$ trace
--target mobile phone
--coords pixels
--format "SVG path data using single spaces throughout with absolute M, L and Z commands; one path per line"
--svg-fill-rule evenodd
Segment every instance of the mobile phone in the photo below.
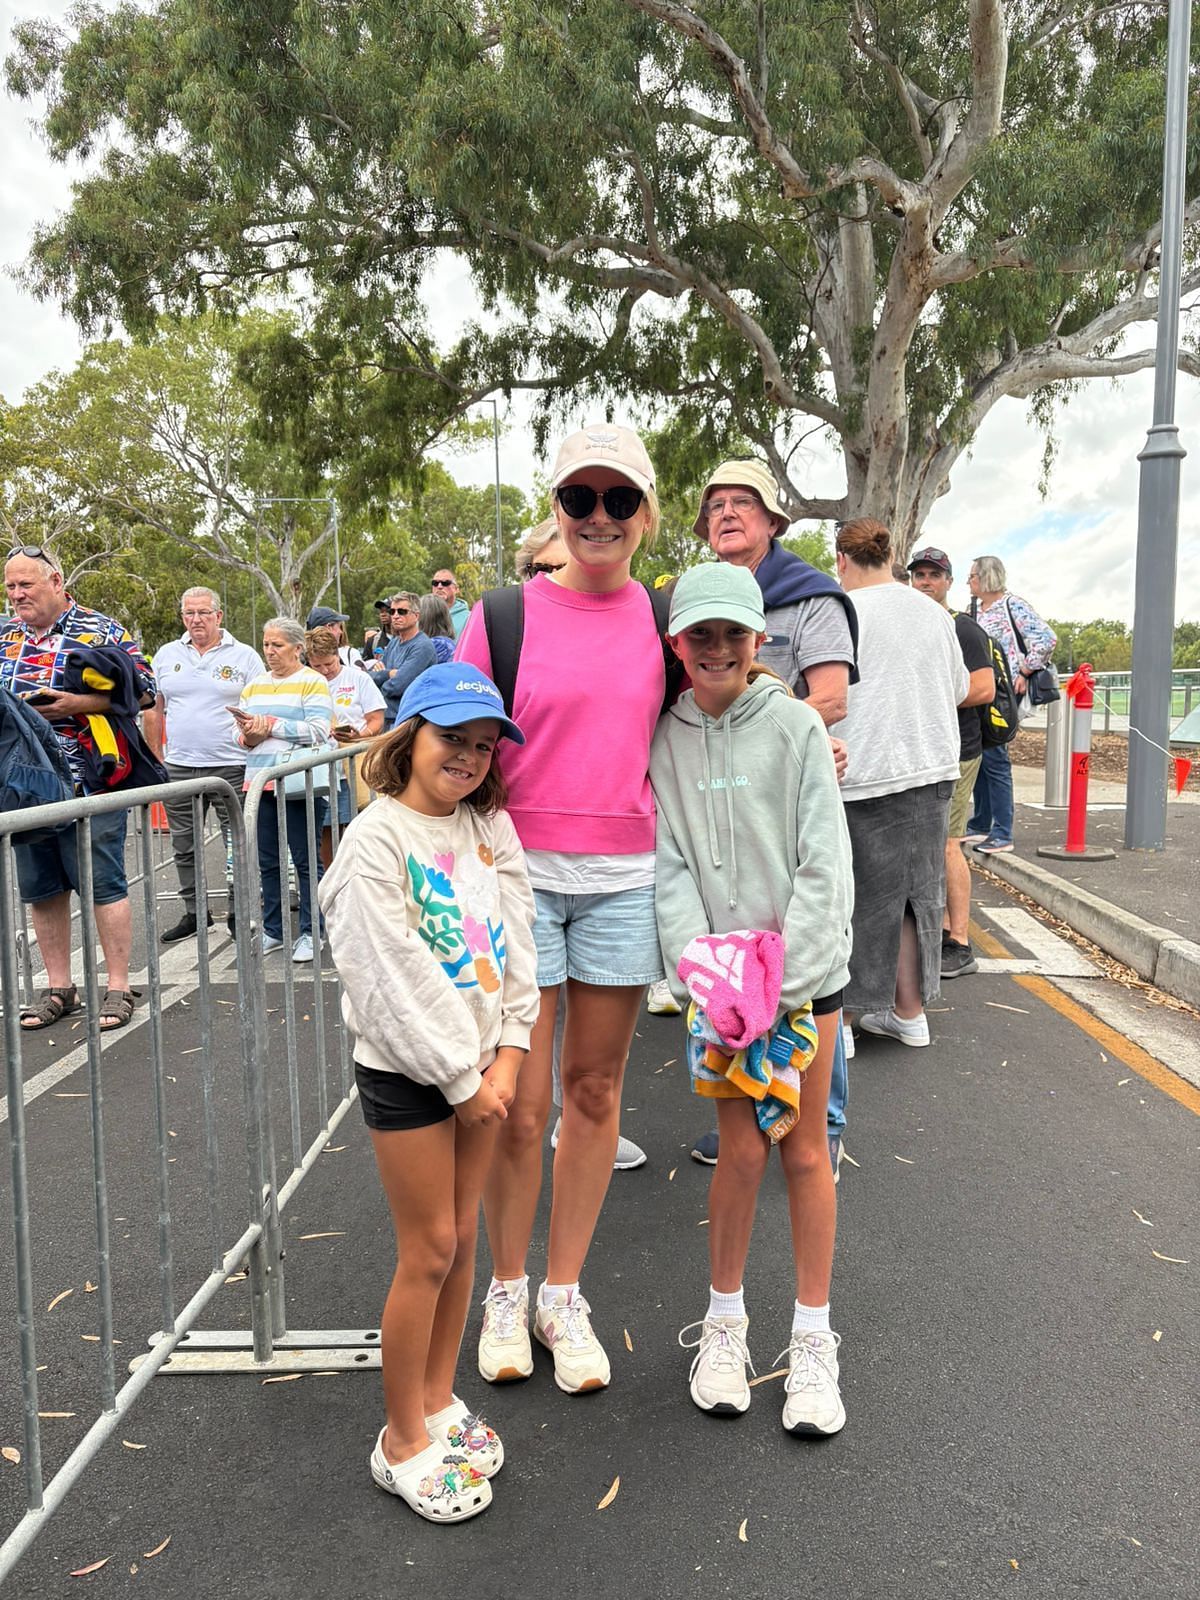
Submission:
M 24 697 L 27 703 L 34 706 L 54 703 L 57 698 L 56 692 L 49 689 L 44 688 L 33 691 Z

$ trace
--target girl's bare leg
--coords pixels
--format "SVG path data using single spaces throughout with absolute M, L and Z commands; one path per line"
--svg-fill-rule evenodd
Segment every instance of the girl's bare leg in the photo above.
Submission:
M 424 1415 L 431 1416 L 448 1406 L 453 1398 L 454 1380 L 474 1283 L 480 1198 L 491 1163 L 499 1125 L 468 1128 L 454 1122 L 454 1207 L 456 1245 L 453 1263 L 443 1282 L 434 1317 L 425 1372 Z
M 554 1189 L 550 1223 L 547 1282 L 563 1284 L 578 1282 L 611 1176 L 619 1134 L 621 1088 L 625 1065 L 645 991 L 644 986 L 599 986 L 568 979 L 567 1008 L 561 1065 L 563 1097 L 562 1123 L 554 1166 Z M 554 1016 L 551 1010 L 547 1037 L 552 1041 Z
M 770 1143 L 759 1129 L 752 1101 L 746 1097 L 716 1100 L 719 1137 L 719 1157 L 709 1188 L 709 1245 L 712 1288 L 721 1293 L 734 1293 L 742 1287 L 760 1184 L 768 1162 Z
M 523 1276 L 542 1182 L 544 1133 L 550 1107 L 553 1038 L 559 990 L 557 986 L 542 990 L 541 1009 L 530 1039 L 530 1048 L 518 1076 L 515 1098 L 500 1129 L 484 1188 L 484 1210 L 495 1277 L 514 1280 Z
M 382 1375 L 387 1422 L 382 1450 L 389 1461 L 399 1464 L 431 1444 L 426 1428 L 426 1378 L 439 1299 L 456 1260 L 455 1185 L 455 1118 L 423 1128 L 399 1131 L 370 1130 L 379 1172 L 390 1208 L 397 1244 L 397 1263 L 381 1321 Z
M 798 1124 L 780 1141 L 780 1153 L 787 1186 L 796 1272 L 796 1298 L 804 1305 L 818 1307 L 828 1303 L 836 1228 L 836 1195 L 828 1146 L 826 1111 L 839 1016 L 835 1013 L 815 1019 L 818 1031 L 818 1050 L 804 1077 Z

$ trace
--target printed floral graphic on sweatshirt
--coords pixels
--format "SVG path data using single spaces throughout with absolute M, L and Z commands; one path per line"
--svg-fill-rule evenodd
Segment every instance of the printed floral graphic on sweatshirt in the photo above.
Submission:
M 481 988 L 487 993 L 498 992 L 505 968 L 506 944 L 500 909 L 499 887 L 490 849 L 480 844 L 475 854 L 458 857 L 452 852 L 435 854 L 432 864 L 419 862 L 410 852 L 407 863 L 413 898 L 420 911 L 418 933 L 456 987 L 462 989 Z

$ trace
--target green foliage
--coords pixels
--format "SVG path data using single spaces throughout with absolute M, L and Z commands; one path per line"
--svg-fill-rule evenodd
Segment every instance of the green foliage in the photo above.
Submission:
M 750 442 L 785 458 L 817 426 L 843 445 L 849 487 L 836 504 L 792 490 L 793 507 L 814 518 L 870 512 L 892 522 L 903 550 L 994 399 L 1077 376 L 1054 364 L 1065 342 L 1140 290 L 1160 198 L 1165 8 L 1142 0 L 1070 13 L 1025 0 L 1003 11 L 1008 60 L 968 24 L 993 13 L 960 0 L 900 0 L 882 11 L 823 0 L 721 1 L 655 18 L 650 0 L 365 0 L 349 7 L 288 0 L 128 0 L 110 9 L 80 8 L 65 31 L 39 21 L 18 26 L 7 73 L 14 94 L 45 101 L 44 130 L 55 157 L 98 154 L 66 214 L 37 233 L 28 281 L 92 328 L 114 319 L 147 336 L 161 311 L 230 312 L 265 288 L 306 296 L 306 331 L 276 326 L 239 357 L 261 404 L 265 439 L 286 445 L 296 479 L 310 491 L 337 466 L 344 503 L 381 516 L 397 482 L 415 491 L 428 441 L 483 394 L 539 385 L 536 444 L 588 407 L 661 421 L 673 461 L 697 469 Z M 440 352 L 430 334 L 426 292 L 448 250 L 467 262 L 484 315 L 462 321 Z M 705 28 L 735 55 L 766 126 L 755 129 Z M 975 143 L 926 236 L 925 202 L 968 136 Z M 1089 332 L 1082 356 L 1106 357 L 1120 328 Z M 1187 192 L 1196 194 L 1200 118 L 1192 114 Z M 847 253 L 860 255 L 864 281 L 851 302 Z M 785 147 L 799 177 L 766 154 Z
M 50 374 L 18 407 L 0 403 L 0 519 L 14 540 L 53 542 L 79 598 L 119 616 L 156 645 L 177 629 L 178 595 L 187 584 L 204 583 L 225 596 L 226 624 L 244 637 L 256 638 L 263 619 L 280 612 L 304 617 L 311 605 L 336 596 L 332 507 L 337 505 L 343 603 L 353 619 L 374 622 L 373 599 L 402 587 L 422 592 L 437 565 L 454 565 L 465 590 L 473 595 L 494 571 L 495 491 L 459 487 L 442 467 L 417 456 L 396 472 L 398 456 L 369 430 L 387 420 L 352 402 L 352 384 L 364 385 L 353 367 L 325 381 L 322 366 L 305 356 L 305 337 L 291 317 L 252 312 L 235 321 L 215 316 L 163 320 L 141 344 L 112 339 L 90 345 L 71 372 Z M 501 486 L 502 535 L 507 566 L 530 512 L 519 489 Z

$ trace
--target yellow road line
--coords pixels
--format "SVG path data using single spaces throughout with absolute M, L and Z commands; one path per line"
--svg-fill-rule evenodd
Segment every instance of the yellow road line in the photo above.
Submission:
M 1039 976 L 1022 974 L 1013 976 L 1013 981 L 1029 993 L 1038 997 L 1067 1020 L 1073 1023 L 1105 1050 L 1153 1086 L 1195 1114 L 1200 1115 L 1200 1089 L 1175 1074 L 1124 1035 L 1101 1021 L 1061 991 L 1049 980 Z M 998 959 L 1011 959 L 1012 955 L 997 939 L 972 921 L 970 925 L 970 937 L 985 956 Z

